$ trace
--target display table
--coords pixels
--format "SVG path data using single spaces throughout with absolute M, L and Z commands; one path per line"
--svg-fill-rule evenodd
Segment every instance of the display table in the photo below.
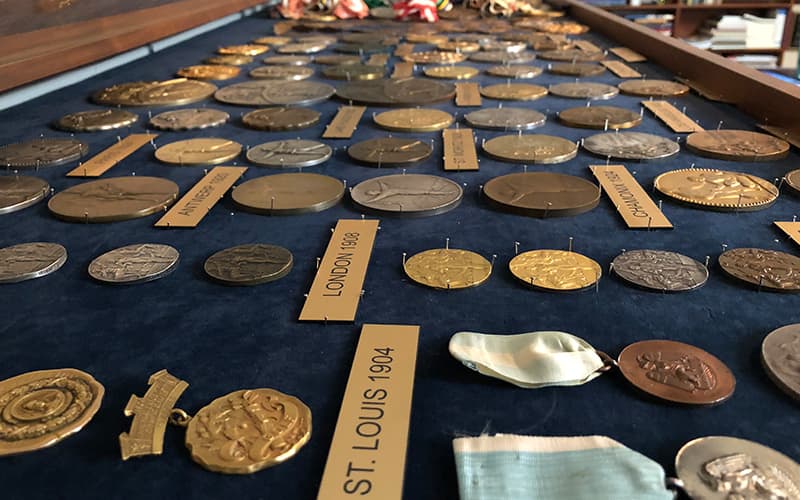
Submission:
M 483 200 L 479 188 L 494 176 L 521 171 L 523 166 L 499 162 L 482 155 L 479 172 L 443 172 L 441 132 L 414 135 L 435 144 L 433 157 L 407 171 L 442 175 L 463 184 L 464 197 L 460 207 L 443 215 L 414 219 L 382 218 L 355 324 L 298 323 L 297 318 L 336 220 L 363 217 L 347 198 L 328 211 L 298 216 L 260 216 L 237 210 L 227 195 L 195 230 L 153 228 L 158 216 L 105 224 L 71 224 L 54 219 L 44 203 L 0 218 L 0 247 L 31 241 L 52 241 L 65 245 L 70 258 L 60 271 L 45 278 L 1 287 L 0 380 L 31 370 L 74 367 L 91 373 L 107 390 L 100 412 L 82 432 L 51 448 L 0 460 L 4 499 L 101 498 L 219 498 L 310 499 L 316 496 L 362 323 L 419 324 L 421 331 L 410 432 L 404 499 L 457 499 L 452 438 L 493 432 L 541 435 L 607 435 L 660 462 L 671 475 L 674 455 L 685 442 L 704 435 L 731 435 L 757 441 L 800 460 L 800 419 L 796 403 L 770 382 L 759 363 L 761 341 L 773 328 L 800 321 L 800 297 L 750 289 L 725 277 L 715 261 L 724 248 L 757 247 L 796 253 L 797 248 L 772 223 L 800 214 L 800 200 L 785 191 L 770 209 L 749 213 L 723 213 L 698 210 L 663 199 L 663 211 L 676 227 L 672 230 L 629 231 L 605 196 L 592 212 L 573 217 L 538 219 L 496 211 Z M 578 336 L 613 356 L 632 341 L 669 338 L 703 348 L 727 363 L 738 379 L 734 397 L 720 406 L 697 408 L 667 404 L 643 396 L 614 371 L 582 387 L 524 390 L 470 371 L 451 357 L 446 346 L 452 334 L 464 330 L 499 334 L 558 329 Z M 150 375 L 164 368 L 191 384 L 177 404 L 191 414 L 213 399 L 242 388 L 270 387 L 302 399 L 313 411 L 312 439 L 293 460 L 245 478 L 209 472 L 193 463 L 183 444 L 183 430 L 168 427 L 163 456 L 121 461 L 118 438 L 131 424 L 122 411 L 132 394 L 143 395 Z M 171 79 L 178 68 L 201 62 L 220 46 L 243 43 L 271 33 L 272 20 L 248 18 L 128 65 L 0 113 L 0 145 L 43 136 L 67 137 L 48 125 L 65 114 L 96 107 L 87 100 L 90 93 L 119 82 Z M 607 273 L 610 262 L 622 249 L 667 249 L 704 261 L 710 255 L 710 278 L 703 288 L 689 293 L 661 294 L 631 288 Z M 507 270 L 515 249 L 566 249 L 571 237 L 575 250 L 600 262 L 604 275 L 598 288 L 579 293 L 546 293 L 523 286 Z M 402 255 L 445 246 L 448 237 L 451 247 L 471 250 L 496 261 L 491 278 L 479 287 L 449 293 L 414 285 L 403 273 Z M 203 260 L 222 248 L 250 242 L 272 243 L 292 250 L 295 268 L 283 280 L 255 287 L 224 287 L 204 277 Z M 169 277 L 142 285 L 113 287 L 94 282 L 86 273 L 92 259 L 113 248 L 140 242 L 168 243 L 181 251 L 180 267 Z M 260 132 L 243 127 L 239 115 L 250 110 L 208 100 L 198 105 L 229 111 L 233 119 L 223 127 L 187 132 L 160 132 L 156 145 L 192 137 L 223 137 L 251 146 L 271 140 L 300 137 L 318 139 L 342 103 L 332 99 L 314 107 L 323 113 L 318 126 L 294 132 Z M 800 166 L 795 150 L 784 160 L 761 163 L 737 163 L 701 158 L 684 149 L 679 155 L 662 161 L 626 164 L 648 193 L 657 174 L 691 165 L 748 172 L 771 181 Z M 372 123 L 372 113 L 385 109 L 369 107 L 351 141 L 325 141 L 337 149 L 329 162 L 306 170 L 347 180 L 347 185 L 398 170 L 353 165 L 344 149 L 350 143 L 388 134 Z M 182 194 L 203 176 L 203 167 L 175 167 L 157 163 L 148 144 L 104 175 L 164 176 L 178 183 Z M 672 100 L 706 128 L 754 129 L 754 120 L 734 108 L 693 94 Z M 556 113 L 584 102 L 550 96 L 530 103 L 503 103 L 546 112 L 548 123 L 535 131 L 577 141 L 596 132 L 559 125 Z M 117 141 L 117 135 L 145 132 L 149 109 L 130 109 L 141 117 L 130 130 L 80 134 L 95 155 Z M 568 173 L 594 180 L 587 166 L 606 163 L 581 149 L 577 157 L 560 165 L 528 166 L 528 170 Z M 33 172 L 59 192 L 83 180 L 64 176 L 75 164 Z M 637 131 L 676 136 L 648 111 Z M 668 71 L 649 63 L 632 64 L 649 79 L 673 77 Z M 641 98 L 619 95 L 606 103 L 639 111 Z M 619 44 L 592 32 L 582 37 L 605 49 Z M 531 82 L 544 86 L 572 79 L 545 73 Z M 252 165 L 239 183 L 276 171 Z M 471 109 L 445 103 L 434 107 L 462 116 Z M 503 132 L 475 130 L 478 144 Z M 607 73 L 587 80 L 616 84 L 622 80 Z M 259 57 L 239 77 L 219 85 L 248 80 L 247 70 L 260 66 Z M 506 81 L 483 73 L 477 79 L 482 85 Z M 483 70 L 491 65 L 466 62 Z M 484 107 L 498 103 L 484 98 Z

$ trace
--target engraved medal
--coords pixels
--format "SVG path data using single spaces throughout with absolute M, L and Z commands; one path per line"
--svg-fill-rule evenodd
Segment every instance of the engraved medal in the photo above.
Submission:
M 311 411 L 300 399 L 266 388 L 239 390 L 216 399 L 198 411 L 193 417 L 174 406 L 180 396 L 188 387 L 188 383 L 173 376 L 164 369 L 150 376 L 149 388 L 143 397 L 132 395 L 123 414 L 134 417 L 130 431 L 119 436 L 122 460 L 147 455 L 160 455 L 163 451 L 163 442 L 167 423 L 186 428 L 185 443 L 194 461 L 209 470 L 227 474 L 249 474 L 281 463 L 293 457 L 311 438 Z

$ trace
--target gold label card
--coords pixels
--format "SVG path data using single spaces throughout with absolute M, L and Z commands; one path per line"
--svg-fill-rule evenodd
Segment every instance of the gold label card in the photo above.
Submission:
M 460 107 L 471 106 L 481 106 L 482 102 L 478 83 L 456 83 L 456 105 Z
M 341 106 L 338 111 L 337 114 L 328 126 L 322 136 L 323 138 L 338 139 L 349 139 L 353 134 L 366 108 L 365 106 Z
M 623 62 L 619 61 L 600 61 L 606 68 L 617 76 L 621 78 L 640 78 L 642 75 L 637 71 L 633 69 L 627 65 Z
M 389 55 L 387 54 L 374 54 L 368 59 L 367 63 L 368 65 L 379 66 L 384 66 L 388 63 Z
M 413 52 L 415 47 L 414 44 L 405 43 L 401 43 L 395 48 L 394 55 L 397 57 L 403 57 L 409 55 Z
M 610 51 L 620 58 L 627 62 L 631 63 L 638 62 L 643 62 L 647 60 L 646 57 L 631 49 L 626 47 L 615 47 L 610 49 Z
M 773 223 L 786 233 L 795 243 L 800 245 L 800 222 L 776 221 Z
M 408 78 L 413 76 L 414 64 L 410 62 L 403 61 L 395 63 L 393 72 L 390 78 L 395 79 Z
M 474 141 L 473 130 L 461 128 L 459 129 L 447 129 L 443 130 L 444 155 L 444 169 L 457 171 L 468 170 L 479 170 L 478 160 Z
M 611 165 L 607 166 L 589 166 L 592 172 L 622 217 L 629 228 L 638 229 L 671 229 L 673 226 L 636 180 L 623 165 Z
M 585 52 L 603 52 L 600 48 L 591 42 L 586 40 L 577 40 L 572 43 L 580 49 Z
M 381 500 L 401 500 L 402 496 L 419 331 L 419 326 L 364 324 L 349 377 L 318 495 L 316 500 L 342 500 L 355 498 Z
M 323 257 L 299 318 L 300 321 L 354 321 L 378 227 L 379 220 L 339 220 Z
M 179 200 L 154 226 L 158 227 L 179 228 L 195 228 L 213 207 L 245 172 L 248 167 L 232 167 L 218 166 L 208 173 Z
M 157 134 L 131 134 L 116 143 L 82 164 L 65 175 L 72 177 L 99 177 L 118 163 L 137 150 L 142 146 L 157 137 Z
M 674 131 L 680 133 L 688 133 L 705 130 L 703 128 L 667 101 L 651 101 L 642 101 L 642 105 L 655 114 L 661 120 Z

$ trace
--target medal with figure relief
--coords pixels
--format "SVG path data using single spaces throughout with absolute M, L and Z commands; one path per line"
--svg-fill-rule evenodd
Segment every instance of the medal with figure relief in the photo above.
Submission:
M 143 397 L 132 396 L 123 414 L 133 417 L 130 430 L 119 437 L 122 459 L 126 460 L 133 457 L 162 454 L 167 422 L 185 429 L 185 443 L 193 460 L 207 470 L 228 474 L 250 474 L 279 464 L 296 455 L 311 437 L 312 421 L 311 410 L 298 398 L 267 388 L 238 390 L 213 400 L 193 416 L 173 406 L 188 387 L 188 383 L 171 375 L 164 369 L 150 376 L 149 388 Z

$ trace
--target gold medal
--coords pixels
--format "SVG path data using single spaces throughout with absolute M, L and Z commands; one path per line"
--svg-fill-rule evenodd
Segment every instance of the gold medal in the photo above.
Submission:
M 216 52 L 221 55 L 232 55 L 255 56 L 268 51 L 269 47 L 264 45 L 250 44 L 243 45 L 236 45 L 221 47 Z
M 453 116 L 446 112 L 436 109 L 414 108 L 412 109 L 401 109 L 388 111 L 380 113 L 374 117 L 375 123 L 388 130 L 403 132 L 428 132 L 440 130 L 449 127 L 453 122 Z
M 426 52 L 416 52 L 403 56 L 403 60 L 407 62 L 429 64 L 445 64 L 463 62 L 468 57 L 464 54 L 459 52 L 428 51 Z
M 203 62 L 207 64 L 231 65 L 238 66 L 249 64 L 253 62 L 253 58 L 249 56 L 232 54 L 230 55 L 218 55 L 207 58 Z
M 104 393 L 104 387 L 89 374 L 75 369 L 60 369 L 29 372 L 0 382 L 0 456 L 12 455 L 36 450 L 51 446 L 82 429 L 99 410 Z
M 215 165 L 223 163 L 237 157 L 241 151 L 242 147 L 239 143 L 221 138 L 194 138 L 170 143 L 158 148 L 155 153 L 156 158 L 164 163 L 180 165 Z
M 182 410 L 173 407 L 188 386 L 186 382 L 171 375 L 164 369 L 150 376 L 148 392 L 142 397 L 132 396 L 124 411 L 125 415 L 134 417 L 130 431 L 119 436 L 122 459 L 126 460 L 132 457 L 162 454 L 166 422 L 186 428 L 185 444 L 191 453 L 192 459 L 206 469 L 227 474 L 250 474 L 281 463 L 295 455 L 311 438 L 311 410 L 300 400 L 272 389 L 261 388 L 235 391 L 217 399 L 201 409 L 192 417 Z
M 448 42 L 448 37 L 444 35 L 435 34 L 427 33 L 407 33 L 405 36 L 405 41 L 409 43 L 429 44 L 436 45 L 443 44 Z
M 710 210 L 731 211 L 753 211 L 767 208 L 778 199 L 779 191 L 775 185 L 768 181 L 750 174 L 712 169 L 679 169 L 660 174 L 655 180 L 655 188 L 662 193 L 676 200 Z
M 477 43 L 466 41 L 449 41 L 437 45 L 438 50 L 445 51 L 461 52 L 466 53 L 476 52 L 480 50 L 480 45 Z
M 260 37 L 253 40 L 252 41 L 253 44 L 272 46 L 278 46 L 286 44 L 291 42 L 291 38 L 282 36 L 266 36 Z
M 412 280 L 420 284 L 434 288 L 447 290 L 467 288 L 480 285 L 488 279 L 492 270 L 492 264 L 479 254 L 470 251 L 447 248 L 443 249 L 434 249 L 421 252 L 404 261 L 404 271 Z
M 482 96 L 493 99 L 506 100 L 526 100 L 526 101 L 538 99 L 545 96 L 548 92 L 546 88 L 538 85 L 518 83 L 499 84 L 481 87 L 480 92 Z
M 425 76 L 433 78 L 455 79 L 460 80 L 473 78 L 479 74 L 479 69 L 469 66 L 453 66 L 443 66 L 425 67 L 424 72 Z
M 239 75 L 240 70 L 238 67 L 230 65 L 211 64 L 209 65 L 197 65 L 181 68 L 176 74 L 180 77 L 202 80 L 225 80 L 233 78 Z
M 510 261 L 509 268 L 512 274 L 518 279 L 534 287 L 554 291 L 571 291 L 580 290 L 594 285 L 600 278 L 602 273 L 600 265 L 595 261 L 575 252 L 558 250 L 535 250 L 519 254 Z

